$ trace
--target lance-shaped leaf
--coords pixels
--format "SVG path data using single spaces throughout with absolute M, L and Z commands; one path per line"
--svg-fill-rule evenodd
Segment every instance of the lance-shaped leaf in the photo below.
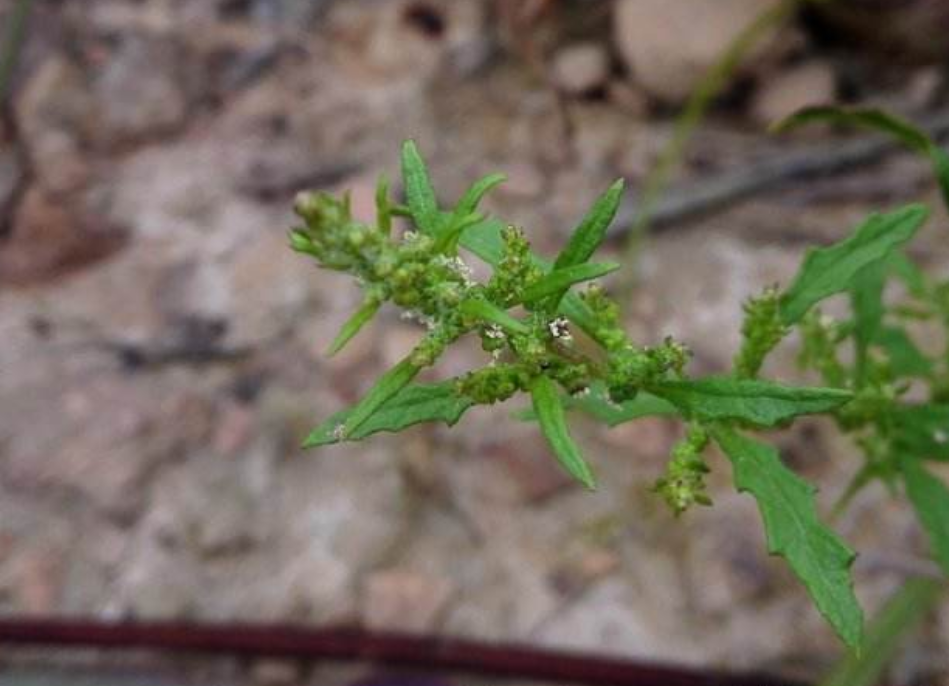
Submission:
M 332 342 L 327 353 L 330 357 L 335 354 L 340 350 L 355 336 L 364 325 L 369 322 L 379 309 L 382 303 L 374 299 L 368 299 L 364 303 L 344 324 L 338 334 Z
M 459 307 L 463 314 L 499 326 L 508 333 L 521 334 L 530 334 L 530 328 L 523 322 L 486 300 L 476 298 L 462 302 Z
M 467 228 L 463 231 L 458 244 L 491 266 L 497 267 L 503 257 L 504 249 L 502 234 L 504 224 L 497 220 L 489 219 Z M 595 340 L 597 328 L 594 315 L 585 302 L 577 294 L 568 292 L 561 300 L 558 311 L 566 317 L 581 330 Z M 545 271 L 550 271 L 551 267 L 550 263 L 532 254 L 533 262 Z
M 457 393 L 454 380 L 431 384 L 411 384 L 404 387 L 380 406 L 373 414 L 344 440 L 358 440 L 378 432 L 397 432 L 419 423 L 441 421 L 452 427 L 473 404 L 472 400 Z M 339 427 L 344 425 L 353 410 L 347 409 L 333 415 L 312 431 L 304 443 L 304 447 L 316 447 L 340 442 L 341 438 Z
M 850 289 L 851 306 L 854 314 L 853 331 L 855 353 L 856 373 L 858 384 L 862 385 L 867 373 L 867 358 L 870 345 L 876 337 L 881 327 L 884 315 L 883 292 L 888 269 L 888 260 L 882 260 L 864 268 L 857 273 Z
M 554 268 L 558 269 L 587 262 L 605 238 L 608 227 L 616 215 L 622 196 L 624 188 L 624 181 L 619 179 L 601 196 L 599 197 L 574 231 L 567 244 L 558 256 L 554 264 Z
M 936 144 L 928 134 L 910 122 L 878 109 L 868 108 L 844 108 L 823 106 L 806 108 L 790 116 L 773 127 L 776 131 L 784 131 L 814 122 L 827 122 L 872 129 L 888 134 L 910 149 L 929 158 L 945 202 L 949 207 L 949 155 Z
M 507 179 L 503 174 L 490 174 L 476 181 L 465 193 L 459 201 L 454 211 L 455 215 L 461 217 L 474 213 L 485 194 L 498 185 Z
M 555 382 L 545 376 L 538 376 L 533 381 L 530 387 L 533 407 L 542 431 L 560 463 L 566 471 L 590 489 L 595 489 L 595 478 L 591 469 L 581 454 L 578 447 L 571 437 L 567 426 L 565 413 Z
M 377 182 L 375 194 L 375 201 L 377 213 L 377 223 L 381 232 L 388 237 L 391 233 L 393 210 L 393 206 L 389 197 L 389 181 L 385 175 L 380 175 Z
M 403 143 L 401 161 L 404 190 L 407 204 L 417 227 L 423 234 L 436 235 L 441 222 L 441 215 L 439 211 L 436 197 L 426 165 L 414 141 L 408 140 Z
M 928 216 L 928 209 L 921 205 L 909 205 L 892 212 L 881 214 L 873 214 L 847 239 L 828 247 L 808 250 L 802 265 L 792 283 L 781 297 L 779 306 L 782 320 L 787 326 L 796 323 L 818 302 L 832 295 L 848 290 L 861 270 L 886 258 L 894 249 L 904 244 L 912 237 Z
M 532 304 L 548 297 L 563 293 L 573 285 L 601 277 L 618 269 L 621 265 L 614 263 L 586 263 L 552 270 L 532 285 L 524 290 L 519 298 L 519 302 Z
M 339 440 L 346 440 L 369 419 L 376 413 L 383 404 L 395 395 L 417 375 L 421 368 L 413 364 L 406 358 L 384 373 L 369 392 L 351 409 L 342 423 L 334 429 Z
M 560 395 L 562 406 L 567 410 L 578 410 L 612 427 L 647 416 L 665 416 L 678 414 L 677 408 L 666 400 L 644 391 L 640 391 L 635 398 L 619 403 L 610 400 L 605 385 L 601 382 L 594 382 L 586 394 L 574 396 Z M 532 408 L 518 411 L 513 414 L 516 419 L 524 421 L 534 421 L 538 418 Z
M 856 554 L 818 519 L 814 499 L 815 489 L 783 465 L 775 449 L 746 437 L 723 425 L 714 425 L 711 434 L 733 465 L 735 484 L 739 491 L 749 493 L 756 499 L 764 524 L 769 552 L 784 557 L 792 569 L 805 586 L 818 609 L 846 644 L 852 647 L 860 646 L 864 616 L 853 591 L 850 569 Z
M 934 555 L 945 573 L 949 576 L 949 489 L 946 484 L 923 468 L 919 460 L 905 457 L 899 461 L 906 486 L 907 494 L 930 540 Z
M 662 382 L 650 387 L 650 391 L 676 406 L 687 416 L 703 421 L 738 420 L 762 427 L 772 427 L 786 422 L 797 416 L 826 412 L 847 402 L 853 397 L 850 392 L 838 389 L 787 386 L 762 380 L 740 379 L 728 376 L 717 377 L 713 376 L 694 380 L 679 380 Z
M 476 213 L 460 216 L 453 214 L 443 218 L 443 223 L 437 238 L 435 245 L 434 251 L 445 254 L 453 254 L 457 252 L 457 247 L 460 237 L 464 231 L 469 227 L 480 223 L 483 219 L 481 215 Z

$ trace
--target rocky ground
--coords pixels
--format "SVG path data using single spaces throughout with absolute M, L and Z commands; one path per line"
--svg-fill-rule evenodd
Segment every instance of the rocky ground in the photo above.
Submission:
M 687 12 L 660 1 L 528 3 L 520 10 L 476 0 L 312 2 L 297 0 L 91 0 L 81 3 L 37 2 L 0 151 L 0 608 L 6 614 L 60 613 L 116 618 L 331 622 L 529 642 L 689 664 L 768 669 L 811 678 L 835 658 L 839 647 L 782 564 L 766 556 L 754 502 L 733 492 L 725 462 L 714 460 L 713 508 L 676 520 L 649 491 L 679 430 L 663 420 L 646 420 L 609 431 L 584 425 L 578 430 L 602 481 L 597 494 L 582 493 L 561 475 L 533 427 L 507 419 L 512 407 L 479 409 L 451 431 L 435 426 L 305 455 L 296 448 L 309 427 L 359 396 L 420 334 L 416 327 L 387 312 L 334 359 L 323 352 L 359 299 L 348 279 L 320 271 L 285 247 L 292 196 L 302 188 L 351 189 L 356 212 L 370 219 L 376 174 L 395 176 L 399 141 L 417 137 L 445 197 L 454 198 L 475 175 L 504 169 L 511 179 L 486 203 L 492 212 L 525 226 L 540 251 L 552 251 L 597 192 L 621 174 L 636 191 L 672 131 L 671 116 L 733 34 L 762 4 L 757 0 L 698 2 Z M 627 325 L 644 342 L 672 334 L 693 347 L 698 374 L 723 370 L 737 346 L 741 300 L 793 272 L 807 243 L 841 237 L 865 212 L 911 198 L 937 200 L 923 165 L 898 155 L 850 174 L 794 184 L 655 233 L 638 250 Z M 876 58 L 821 43 L 801 25 L 787 26 L 764 40 L 690 148 L 676 183 L 696 183 L 801 145 L 832 146 L 837 137 L 825 129 L 780 142 L 764 137 L 764 124 L 808 102 L 858 98 L 918 112 L 938 107 L 946 90 L 942 72 L 931 66 L 880 68 Z M 871 610 L 921 561 L 926 546 L 909 512 L 871 488 L 837 527 L 863 554 L 856 569 L 859 594 Z M 839 493 L 857 464 L 849 447 L 822 422 L 810 421 L 777 438 L 792 466 L 823 486 L 824 506 Z M 942 610 L 901 667 L 930 684 L 948 673 L 949 612 Z M 934 270 L 949 268 L 941 214 L 919 244 L 919 255 Z M 448 355 L 436 371 L 452 375 L 478 362 L 474 348 Z M 790 349 L 770 373 L 796 379 Z M 696 40 L 655 40 L 699 25 Z M 0 1 L 0 25 L 13 4 Z

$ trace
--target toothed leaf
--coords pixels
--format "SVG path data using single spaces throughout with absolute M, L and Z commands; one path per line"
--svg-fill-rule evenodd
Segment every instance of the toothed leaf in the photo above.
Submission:
M 650 391 L 676 406 L 685 414 L 695 419 L 708 421 L 723 420 L 738 420 L 762 427 L 772 427 L 786 422 L 797 416 L 827 412 L 849 401 L 853 395 L 848 391 L 830 388 L 794 387 L 761 380 L 741 379 L 723 376 L 688 380 L 666 381 L 650 387 Z
M 371 417 L 358 426 L 345 440 L 359 440 L 378 432 L 397 432 L 419 423 L 441 421 L 452 427 L 473 404 L 472 400 L 456 392 L 454 380 L 431 384 L 409 384 L 383 403 Z M 316 447 L 340 442 L 338 427 L 343 426 L 354 410 L 346 409 L 333 415 L 310 433 L 303 447 Z
M 859 646 L 862 638 L 863 614 L 854 594 L 850 568 L 856 554 L 818 519 L 814 499 L 815 489 L 783 465 L 775 449 L 746 437 L 725 426 L 717 425 L 712 428 L 712 436 L 732 463 L 735 483 L 739 491 L 749 493 L 756 499 L 764 524 L 769 552 L 784 557 L 794 572 L 803 583 L 818 609 L 846 644 L 855 648 Z
M 832 295 L 848 290 L 861 270 L 884 259 L 896 248 L 904 244 L 912 237 L 928 216 L 928 209 L 921 205 L 909 205 L 892 212 L 872 215 L 847 239 L 828 247 L 809 250 L 794 280 L 780 298 L 780 315 L 786 325 L 797 323 L 816 303 Z

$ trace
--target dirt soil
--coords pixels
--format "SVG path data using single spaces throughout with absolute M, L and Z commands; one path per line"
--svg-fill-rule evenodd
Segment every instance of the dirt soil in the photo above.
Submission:
M 662 420 L 645 420 L 610 430 L 582 423 L 576 428 L 603 486 L 590 495 L 562 475 L 533 426 L 508 418 L 520 403 L 472 411 L 456 428 L 430 427 L 305 454 L 297 447 L 309 428 L 356 398 L 419 337 L 420 328 L 388 310 L 335 358 L 323 352 L 358 303 L 359 291 L 348 278 L 319 270 L 286 247 L 292 197 L 303 188 L 350 190 L 356 214 L 371 221 L 376 176 L 397 177 L 399 141 L 417 138 L 445 200 L 455 198 L 477 175 L 502 169 L 510 178 L 485 204 L 490 211 L 524 227 L 540 252 L 552 253 L 597 193 L 623 175 L 635 195 L 671 132 L 676 107 L 642 88 L 612 41 L 610 2 L 582 2 L 581 20 L 555 3 L 537 3 L 537 17 L 512 17 L 482 1 L 90 0 L 81 3 L 37 2 L 0 149 L 0 612 L 124 618 L 360 623 L 373 628 L 437 632 L 732 669 L 757 668 L 812 679 L 836 659 L 841 648 L 781 561 L 767 557 L 755 502 L 734 492 L 725 460 L 712 457 L 712 507 L 676 519 L 650 491 L 681 428 Z M 629 330 L 646 343 L 673 335 L 694 349 L 694 373 L 723 372 L 737 347 L 742 301 L 768 284 L 788 281 L 808 244 L 841 238 L 865 213 L 911 199 L 939 202 L 923 164 L 896 154 L 846 173 L 784 184 L 713 213 L 671 223 L 642 241 L 629 267 L 636 275 L 627 310 Z M 847 136 L 823 129 L 779 141 L 767 136 L 756 112 L 779 112 L 786 102 L 761 102 L 766 85 L 809 61 L 815 89 L 831 80 L 833 94 L 925 113 L 941 106 L 946 82 L 933 67 L 870 68 L 862 55 L 818 45 L 798 27 L 780 52 L 738 79 L 694 140 L 673 185 L 695 184 L 811 146 L 831 150 Z M 861 554 L 855 572 L 859 597 L 870 612 L 910 573 L 929 570 L 924 537 L 905 506 L 873 486 L 836 525 Z M 821 486 L 825 512 L 859 464 L 851 446 L 820 420 L 774 436 L 790 466 Z M 940 608 L 897 667 L 922 683 L 949 683 L 949 608 Z M 949 270 L 946 217 L 939 211 L 915 249 L 928 268 Z M 434 372 L 447 377 L 484 362 L 474 346 L 449 353 Z M 791 344 L 767 372 L 799 382 Z M 581 56 L 559 54 L 579 41 L 594 45 Z M 0 26 L 14 3 L 0 0 Z M 621 254 L 619 234 L 606 252 Z

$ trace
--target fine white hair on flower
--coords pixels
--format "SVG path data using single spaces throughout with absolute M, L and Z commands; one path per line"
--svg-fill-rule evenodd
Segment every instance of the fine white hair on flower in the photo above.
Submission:
M 567 341 L 572 340 L 568 320 L 564 317 L 558 317 L 550 322 L 549 321 L 548 328 L 550 333 L 553 338 Z
M 488 338 L 498 340 L 505 338 L 505 334 L 501 327 L 496 324 L 491 324 L 485 328 L 485 334 Z

